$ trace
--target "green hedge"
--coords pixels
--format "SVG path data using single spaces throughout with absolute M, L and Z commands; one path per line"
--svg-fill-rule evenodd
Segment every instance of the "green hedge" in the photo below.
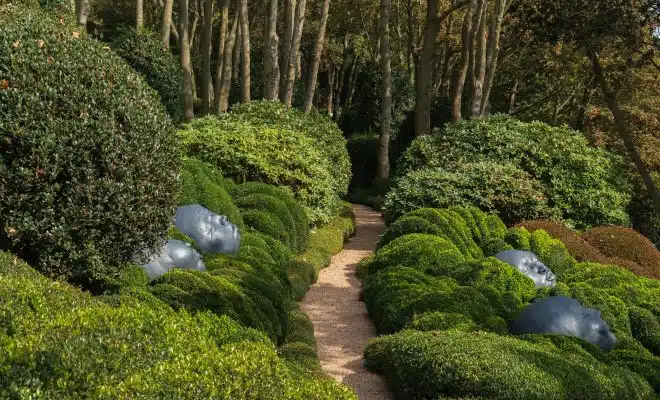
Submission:
M 266 194 L 256 193 L 236 199 L 236 204 L 243 212 L 247 220 L 247 225 L 261 232 L 269 235 L 279 240 L 287 246 L 291 251 L 297 251 L 301 248 L 297 241 L 299 235 L 297 231 L 298 227 L 294 218 L 284 202 L 275 197 Z M 277 230 L 273 230 L 272 224 L 268 224 L 269 220 L 273 218 L 279 220 L 282 231 Z M 269 215 L 264 221 L 256 220 L 259 217 L 251 214 L 256 211 L 259 216 L 265 213 Z M 306 226 L 304 229 L 309 230 Z
M 407 331 L 395 335 L 382 337 L 371 342 L 365 352 L 366 364 L 374 370 L 384 372 L 397 397 L 403 399 L 467 398 L 548 400 L 553 399 L 655 399 L 655 394 L 649 384 L 638 375 L 626 369 L 601 363 L 591 355 L 562 349 L 550 343 L 537 344 L 491 333 L 483 332 L 468 334 L 458 331 L 442 331 L 427 332 Z
M 130 66 L 105 46 L 81 33 L 64 14 L 62 20 L 42 11 L 11 5 L 2 5 L 0 11 L 0 74 L 0 154 L 0 219 L 2 248 L 11 249 L 43 272 L 95 288 L 90 282 L 120 274 L 123 264 L 143 250 L 157 248 L 166 234 L 174 208 L 179 162 L 178 147 L 172 124 L 157 95 Z
M 583 135 L 566 127 L 553 127 L 540 122 L 525 123 L 501 114 L 485 118 L 479 118 L 448 125 L 441 131 L 415 139 L 401 159 L 397 173 L 404 180 L 420 180 L 424 171 L 432 171 L 445 180 L 456 175 L 455 170 L 466 171 L 461 176 L 469 176 L 464 164 L 491 163 L 494 171 L 507 172 L 502 178 L 484 171 L 479 175 L 469 175 L 482 181 L 490 176 L 494 183 L 509 180 L 511 184 L 523 184 L 514 178 L 523 176 L 513 170 L 511 165 L 523 170 L 534 180 L 519 187 L 526 189 L 522 192 L 546 200 L 553 210 L 550 215 L 563 218 L 578 226 L 588 226 L 612 223 L 626 225 L 629 221 L 626 209 L 631 197 L 630 188 L 626 187 L 622 159 L 601 149 L 592 148 Z M 487 192 L 474 191 L 475 185 L 457 179 L 458 184 L 455 195 L 443 187 L 439 187 L 436 196 L 441 199 L 450 195 L 452 199 L 478 201 L 477 206 L 489 206 Z M 513 201 L 511 208 L 514 212 L 524 198 L 512 197 L 509 201 Z M 432 205 L 418 203 L 414 205 L 420 207 Z M 410 187 L 402 192 L 414 193 Z M 506 193 L 506 187 L 499 187 Z
M 273 345 L 262 333 L 240 326 L 227 317 L 220 317 L 207 313 L 199 313 L 193 316 L 184 311 L 166 313 L 138 303 L 112 307 L 66 284 L 48 280 L 10 254 L 0 252 L 0 292 L 4 301 L 0 304 L 0 313 L 3 317 L 3 347 L 0 362 L 0 398 L 46 398 L 69 399 L 92 398 L 166 398 L 189 399 L 209 398 L 228 399 L 243 398 L 286 399 L 357 399 L 349 389 L 327 379 L 315 378 L 304 374 L 280 360 Z

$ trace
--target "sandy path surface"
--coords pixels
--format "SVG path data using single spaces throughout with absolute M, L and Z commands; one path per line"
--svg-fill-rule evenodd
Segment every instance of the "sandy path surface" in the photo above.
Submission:
M 321 271 L 317 283 L 312 286 L 301 304 L 303 309 L 313 322 L 318 349 L 318 354 L 324 371 L 338 381 L 343 383 L 354 389 L 360 400 L 385 400 L 393 398 L 388 389 L 385 380 L 380 376 L 369 372 L 363 365 L 363 352 L 369 340 L 376 336 L 376 331 L 369 318 L 364 304 L 360 299 L 361 281 L 355 276 L 355 268 L 358 262 L 372 253 L 385 228 L 380 214 L 365 206 L 355 205 L 353 207 L 356 216 L 357 230 L 356 236 L 346 243 L 344 250 L 333 257 L 331 265 Z

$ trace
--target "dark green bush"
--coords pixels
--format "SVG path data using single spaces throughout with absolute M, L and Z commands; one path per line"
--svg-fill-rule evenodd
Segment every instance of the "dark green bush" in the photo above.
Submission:
M 247 182 L 242 184 L 236 185 L 230 189 L 230 193 L 235 201 L 240 201 L 240 199 L 254 194 L 263 194 L 274 197 L 286 204 L 291 215 L 295 221 L 296 227 L 295 231 L 297 236 L 296 241 L 298 253 L 304 251 L 307 247 L 310 222 L 306 214 L 304 209 L 299 202 L 295 200 L 292 194 L 283 187 L 277 187 L 259 182 Z
M 218 317 L 209 313 L 165 312 L 137 303 L 113 307 L 68 285 L 48 280 L 10 254 L 0 252 L 0 291 L 3 300 L 0 305 L 3 322 L 0 332 L 4 344 L 0 364 L 0 398 L 98 399 L 157 398 L 195 399 L 206 398 L 229 399 L 259 398 L 268 399 L 356 399 L 349 389 L 327 380 L 303 375 L 291 369 L 278 358 L 274 346 L 262 333 L 241 326 L 227 317 Z
M 541 400 L 577 398 L 584 399 L 653 399 L 655 395 L 649 384 L 639 376 L 625 369 L 604 364 L 589 355 L 563 350 L 550 344 L 536 344 L 506 336 L 483 332 L 472 334 L 452 330 L 428 332 L 408 331 L 376 339 L 370 343 L 365 352 L 367 366 L 385 373 L 398 399 L 435 399 L 444 396 L 451 398 L 472 397 L 492 399 L 537 399 Z
M 172 52 L 164 48 L 158 35 L 143 29 L 138 32 L 132 28 L 123 27 L 114 33 L 109 44 L 111 48 L 139 73 L 143 75 L 147 83 L 157 91 L 165 108 L 174 121 L 183 121 L 183 75 L 179 61 Z
M 485 244 L 483 248 L 483 252 L 486 257 L 494 256 L 502 251 L 509 250 L 513 249 L 513 247 L 502 239 L 493 238 L 488 240 Z
M 554 239 L 543 230 L 535 230 L 530 237 L 530 248 L 533 253 L 561 279 L 563 273 L 572 269 L 577 262 L 571 257 L 566 248 L 561 241 Z
M 382 236 L 377 248 L 380 248 L 388 244 L 395 239 L 406 234 L 417 233 L 429 234 L 439 236 L 444 236 L 439 227 L 423 218 L 415 216 L 405 216 L 398 219 L 391 225 L 387 229 Z
M 81 284 L 119 274 L 123 262 L 129 261 L 142 250 L 158 248 L 167 231 L 174 208 L 179 158 L 172 124 L 154 91 L 119 57 L 69 24 L 35 9 L 6 4 L 0 11 L 0 55 L 0 132 L 3 138 L 0 148 L 0 242 L 3 248 L 10 248 L 46 274 L 66 278 Z
M 314 335 L 314 329 L 312 323 L 307 315 L 297 307 L 289 312 L 288 317 L 288 321 L 287 332 L 283 343 L 303 343 L 313 348 L 316 348 L 316 341 Z
M 259 181 L 269 184 L 288 187 L 305 208 L 307 215 L 313 223 L 327 222 L 339 209 L 339 194 L 336 190 L 333 170 L 334 166 L 329 163 L 325 153 L 317 147 L 317 142 L 309 137 L 305 133 L 253 120 L 229 113 L 220 118 L 212 117 L 199 118 L 186 125 L 179 133 L 183 145 L 184 153 L 210 163 L 221 170 L 223 174 L 239 183 L 247 181 Z
M 340 197 L 346 194 L 351 178 L 351 165 L 343 133 L 331 118 L 315 110 L 308 114 L 303 113 L 300 109 L 286 108 L 280 101 L 255 101 L 248 103 L 240 103 L 233 106 L 230 113 L 243 121 L 270 127 L 299 132 L 310 138 L 326 160 L 332 171 L 331 177 L 335 193 Z
M 476 331 L 478 327 L 472 319 L 462 314 L 452 313 L 448 313 L 438 311 L 428 312 L 415 316 L 412 320 L 405 328 L 421 331 L 447 330 L 451 329 L 468 332 Z
M 553 209 L 550 215 L 564 218 L 579 226 L 586 226 L 610 223 L 626 225 L 629 221 L 625 210 L 630 200 L 630 188 L 623 186 L 625 182 L 621 159 L 603 150 L 590 147 L 583 135 L 566 127 L 553 127 L 540 122 L 525 123 L 503 115 L 497 115 L 487 118 L 474 119 L 446 126 L 442 131 L 416 139 L 403 156 L 397 172 L 398 176 L 408 176 L 413 171 L 424 169 L 442 168 L 445 175 L 467 163 L 479 163 L 488 162 L 498 165 L 498 170 L 510 170 L 514 177 L 521 175 L 505 165 L 513 165 L 524 170 L 535 184 L 526 186 L 528 195 L 546 199 Z M 473 187 L 467 186 L 464 196 L 472 196 Z M 506 215 L 500 214 L 506 222 L 511 222 Z M 416 206 L 429 206 L 433 203 L 427 203 Z M 440 196 L 447 191 L 440 188 Z M 487 204 L 474 204 L 482 207 Z
M 296 222 L 286 206 L 286 204 L 275 197 L 266 194 L 257 193 L 236 199 L 236 204 L 244 213 L 248 213 L 249 217 L 248 226 L 276 238 L 286 245 L 290 250 L 295 251 L 299 249 L 297 242 L 298 235 Z M 257 211 L 261 216 L 261 213 L 266 213 L 280 221 L 283 228 L 283 232 L 273 232 L 270 228 L 268 221 L 255 221 L 250 211 Z
M 530 251 L 530 240 L 531 236 L 530 232 L 523 227 L 519 228 L 509 228 L 506 235 L 504 240 L 515 249 L 519 250 L 523 250 Z
M 638 307 L 630 307 L 628 311 L 630 318 L 632 336 L 642 344 L 646 348 L 652 352 L 656 356 L 660 357 L 660 324 L 657 317 L 650 311 L 646 309 Z
M 286 230 L 285 224 L 282 221 L 278 216 L 267 211 L 252 209 L 242 212 L 243 219 L 246 225 L 257 231 L 273 237 L 284 244 L 290 249 L 292 248 L 291 237 L 291 232 Z
M 657 373 L 660 371 L 660 357 L 646 356 L 641 355 L 633 351 L 626 350 L 622 351 L 616 351 L 616 350 L 610 353 L 610 361 L 613 365 L 625 368 L 638 374 L 646 379 L 656 392 L 656 395 L 660 394 L 660 374 Z
M 414 209 L 426 207 L 444 208 L 457 205 L 466 206 L 474 205 L 485 211 L 498 213 L 506 223 L 512 223 L 525 219 L 552 216 L 552 211 L 544 194 L 542 185 L 530 175 L 512 164 L 499 163 L 484 161 L 443 167 L 426 167 L 414 170 L 396 180 L 387 196 L 383 208 L 386 220 L 391 220 L 397 216 Z
M 305 343 L 299 342 L 287 343 L 278 348 L 278 353 L 283 359 L 301 366 L 306 372 L 317 373 L 321 373 L 321 366 L 315 349 L 311 346 Z

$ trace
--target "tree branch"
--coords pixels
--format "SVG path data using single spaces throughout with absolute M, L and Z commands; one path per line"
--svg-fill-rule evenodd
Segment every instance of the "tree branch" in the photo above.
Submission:
M 470 3 L 470 0 L 462 0 L 455 3 L 448 9 L 442 13 L 438 14 L 433 18 L 433 22 L 441 24 L 444 20 L 450 16 L 453 12 L 458 10 L 464 7 Z

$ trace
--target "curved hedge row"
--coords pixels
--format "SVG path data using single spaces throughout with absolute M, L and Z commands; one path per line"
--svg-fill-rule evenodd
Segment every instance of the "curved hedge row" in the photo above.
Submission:
M 381 248 L 359 265 L 359 273 L 364 281 L 363 295 L 369 314 L 380 332 L 396 334 L 377 339 L 370 344 L 365 354 L 370 367 L 386 374 L 391 385 L 400 398 L 543 398 L 566 399 L 565 384 L 588 389 L 588 398 L 618 398 L 653 399 L 660 389 L 656 366 L 660 365 L 660 301 L 660 281 L 639 277 L 617 266 L 576 262 L 562 243 L 543 230 L 509 229 L 494 215 L 485 215 L 477 210 L 455 207 L 446 210 L 420 209 L 404 215 L 389 227 L 382 239 Z M 543 335 L 510 336 L 508 325 L 524 307 L 536 299 L 556 295 L 574 297 L 587 307 L 597 308 L 619 340 L 614 350 L 606 354 L 581 339 Z M 531 250 L 557 275 L 558 283 L 553 289 L 536 289 L 533 281 L 499 260 L 483 257 L 510 248 Z M 519 371 L 512 374 L 500 374 L 499 364 L 506 364 L 506 371 Z M 476 245 L 483 254 L 468 251 Z
M 130 305 L 110 306 L 70 286 L 48 280 L 8 253 L 0 253 L 0 292 L 4 301 L 0 304 L 0 313 L 10 330 L 0 333 L 4 344 L 0 354 L 0 398 L 37 397 L 65 399 L 90 398 L 169 398 L 188 399 L 211 398 L 326 399 L 357 399 L 349 389 L 324 378 L 313 378 L 280 360 L 272 343 L 261 332 L 241 327 L 226 316 L 218 317 L 208 313 L 191 314 L 152 308 L 138 300 Z

